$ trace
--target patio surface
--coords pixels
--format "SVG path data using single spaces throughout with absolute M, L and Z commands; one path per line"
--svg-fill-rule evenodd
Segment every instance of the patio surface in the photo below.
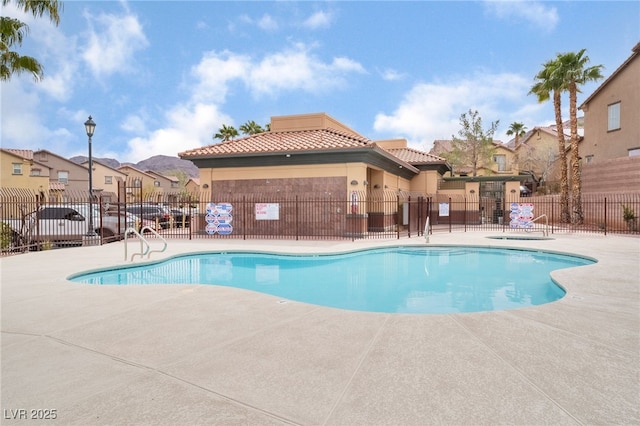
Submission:
M 458 244 L 549 249 L 596 257 L 598 264 L 556 271 L 552 275 L 567 291 L 566 297 L 554 303 L 520 310 L 467 314 L 421 315 L 354 312 L 294 302 L 280 303 L 278 297 L 227 287 L 188 285 L 89 286 L 66 281 L 70 273 L 123 263 L 123 243 L 25 254 L 1 259 L 1 390 L 2 424 L 153 425 L 355 425 L 640 424 L 640 239 L 621 236 L 585 235 L 552 235 L 553 240 L 522 241 L 486 239 L 487 233 L 440 233 L 430 236 L 430 245 Z M 188 251 L 253 249 L 286 252 L 336 252 L 375 246 L 425 244 L 424 237 L 407 239 L 336 242 L 252 240 L 170 241 L 166 253 L 152 255 L 152 261 Z M 33 410 L 55 410 L 55 421 L 33 421 Z

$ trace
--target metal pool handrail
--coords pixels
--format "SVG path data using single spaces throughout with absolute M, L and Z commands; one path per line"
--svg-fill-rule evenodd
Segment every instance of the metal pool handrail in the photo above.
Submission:
M 532 222 L 534 223 L 538 220 L 544 218 L 544 226 L 542 229 L 543 236 L 547 236 L 549 235 L 548 226 L 548 218 L 546 214 L 543 214 L 533 219 Z M 532 229 L 526 229 L 527 232 L 531 232 L 534 230 Z
M 124 251 L 124 259 L 127 260 L 127 252 L 128 242 L 127 240 L 130 233 L 134 234 L 139 238 L 140 242 L 140 252 L 133 253 L 131 257 L 131 262 L 137 254 L 141 256 L 139 257 L 144 257 L 145 255 L 149 258 L 152 252 L 164 252 L 167 247 L 167 243 L 166 239 L 159 234 L 152 227 L 144 226 L 139 232 L 133 227 L 128 228 L 125 232 Z M 163 244 L 163 248 L 158 250 L 150 250 L 151 247 L 147 239 L 143 237 L 142 232 L 143 234 L 146 229 L 162 240 Z

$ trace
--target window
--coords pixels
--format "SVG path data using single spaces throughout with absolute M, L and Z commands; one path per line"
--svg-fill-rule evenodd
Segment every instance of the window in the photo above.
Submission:
M 640 155 L 640 147 L 636 148 L 632 148 L 628 150 L 628 155 L 629 157 L 638 156 Z
M 608 131 L 617 130 L 621 128 L 620 123 L 620 102 L 618 102 L 608 106 Z
M 143 185 L 141 185 L 141 180 L 139 179 L 135 179 L 134 182 L 134 186 L 135 188 L 139 188 Z
M 17 175 L 22 175 L 22 163 L 12 163 L 13 170 L 12 174 Z
M 158 181 L 154 181 L 154 186 L 156 187 L 160 187 L 160 182 Z
M 66 184 L 68 184 L 68 172 L 66 171 L 58 171 L 57 175 L 58 177 L 58 182 Z
M 105 176 L 105 182 L 103 183 L 108 184 L 112 184 L 112 181 L 113 177 L 111 176 Z
M 592 162 L 594 157 L 593 155 L 588 155 L 586 156 L 585 157 L 585 161 L 587 164 Z
M 173 180 L 171 183 L 171 187 L 174 188 L 180 187 L 179 186 L 179 182 L 174 182 Z
M 504 155 L 494 155 L 493 159 L 496 163 L 498 167 L 498 171 L 506 171 L 506 156 Z
M 39 169 L 32 169 L 31 172 L 31 176 L 41 176 L 41 170 Z

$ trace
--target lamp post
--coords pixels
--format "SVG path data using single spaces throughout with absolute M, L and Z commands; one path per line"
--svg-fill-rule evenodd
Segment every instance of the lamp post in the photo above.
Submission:
M 86 132 L 88 137 L 88 151 L 89 173 L 89 221 L 88 225 L 87 236 L 93 237 L 96 236 L 93 224 L 93 201 L 92 178 L 92 138 L 96 125 L 91 116 L 89 116 L 87 121 L 84 123 Z

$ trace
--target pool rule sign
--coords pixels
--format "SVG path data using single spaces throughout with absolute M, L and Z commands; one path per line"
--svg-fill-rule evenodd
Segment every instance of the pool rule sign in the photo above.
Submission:
M 534 214 L 533 216 L 534 205 L 531 203 L 511 203 L 510 208 L 510 227 L 517 229 L 519 228 L 528 229 L 533 227 L 533 222 Z
M 224 235 L 228 235 L 232 233 L 233 227 L 231 223 L 233 218 L 232 213 L 233 208 L 231 203 L 208 203 L 206 207 L 206 214 L 205 219 L 206 223 L 205 230 L 207 234 L 211 235 L 215 234 Z

